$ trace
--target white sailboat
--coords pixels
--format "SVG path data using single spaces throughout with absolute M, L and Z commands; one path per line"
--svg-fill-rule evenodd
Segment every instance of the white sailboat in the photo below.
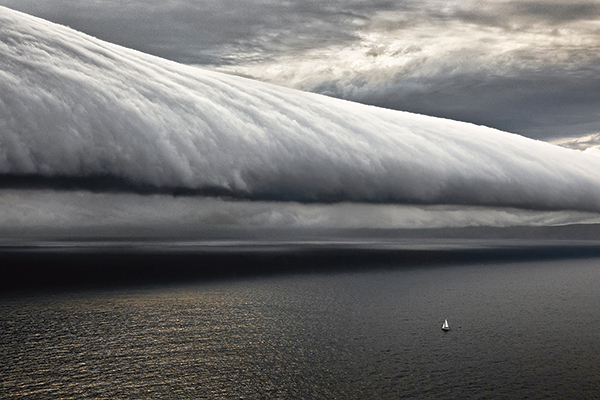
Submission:
M 450 328 L 448 324 L 447 319 L 445 319 L 441 329 L 445 331 L 449 331 L 450 329 Z

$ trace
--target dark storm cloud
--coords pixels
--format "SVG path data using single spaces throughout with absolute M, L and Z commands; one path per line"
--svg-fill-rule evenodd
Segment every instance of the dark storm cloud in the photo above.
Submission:
M 512 1 L 507 4 L 508 11 L 511 11 L 511 16 L 531 17 L 536 20 L 545 21 L 553 24 L 557 24 L 574 21 L 596 19 L 600 14 L 600 5 L 597 1 L 579 2 L 539 1 L 534 1 L 522 2 Z
M 276 0 L 256 1 L 237 0 L 175 1 L 168 2 L 152 0 L 79 2 L 69 2 L 62 0 L 51 0 L 44 2 L 21 0 L 1 0 L 0 4 L 65 25 L 108 41 L 181 62 L 195 64 L 227 64 L 260 60 L 278 54 L 348 42 L 356 39 L 356 29 L 376 11 L 393 8 L 393 1 L 280 1 Z
M 550 26 L 554 26 L 575 21 L 580 21 L 597 19 L 600 15 L 600 5 L 597 1 L 579 2 L 539 1 L 511 1 L 509 2 L 482 2 L 474 6 L 468 3 L 446 13 L 430 10 L 426 14 L 426 19 L 455 20 L 486 26 L 495 26 L 513 29 L 521 29 L 523 24 L 537 23 Z
M 565 79 L 565 75 L 555 71 L 538 71 L 506 76 L 467 73 L 416 77 L 398 76 L 383 83 L 377 80 L 370 83 L 368 76 L 359 76 L 349 81 L 327 81 L 317 86 L 305 89 L 367 104 L 476 123 L 512 132 L 517 132 L 533 138 L 548 139 L 555 137 L 574 136 L 600 130 L 600 69 L 572 79 Z

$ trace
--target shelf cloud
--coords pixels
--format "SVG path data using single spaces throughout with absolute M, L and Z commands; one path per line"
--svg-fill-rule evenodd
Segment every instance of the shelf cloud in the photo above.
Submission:
M 122 188 L 143 188 L 160 192 L 179 191 L 201 195 L 223 195 L 241 199 L 278 201 L 455 204 L 600 211 L 600 158 L 592 153 L 582 153 L 481 126 L 354 103 L 182 65 L 98 40 L 68 28 L 3 8 L 0 14 L 0 135 L 0 171 L 8 182 L 29 178 L 69 180 L 76 186 L 97 178 L 114 179 Z
M 0 0 L 1 4 L 77 29 L 104 40 L 182 63 L 249 77 L 276 84 L 368 104 L 480 124 L 538 139 L 550 141 L 594 135 L 600 133 L 600 57 L 600 41 L 597 31 L 600 9 L 597 1 L 587 0 L 568 1 L 500 0 L 441 2 L 433 0 L 377 1 L 357 0 L 331 1 L 295 0 L 285 1 L 265 0 L 255 1 L 181 0 L 168 2 L 151 0 L 104 0 L 75 2 L 64 0 Z
M 102 41 L 67 27 L 0 7 L 0 218 L 3 235 L 57 230 L 84 235 L 93 232 L 137 232 L 141 229 L 211 235 L 224 231 L 256 229 L 295 230 L 409 229 L 476 226 L 554 225 L 597 222 L 600 209 L 600 157 L 595 150 L 577 151 L 479 125 L 365 105 L 182 64 Z M 571 144 L 583 150 L 596 136 Z

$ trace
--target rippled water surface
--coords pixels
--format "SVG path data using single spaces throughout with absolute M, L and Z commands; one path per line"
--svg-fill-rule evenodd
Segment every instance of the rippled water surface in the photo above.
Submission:
M 2 351 L 0 397 L 8 399 L 81 398 L 113 399 L 218 398 L 360 398 L 518 398 L 595 397 L 600 390 L 600 259 L 585 260 L 439 267 L 328 274 L 312 274 L 242 280 L 181 286 L 10 296 L 0 297 L 0 343 Z M 446 333 L 439 328 L 446 317 L 453 329 Z

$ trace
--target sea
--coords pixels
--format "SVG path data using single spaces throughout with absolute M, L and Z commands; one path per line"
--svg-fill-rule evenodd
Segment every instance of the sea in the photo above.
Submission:
M 363 259 L 361 268 L 298 271 L 289 273 L 136 285 L 116 285 L 6 292 L 0 296 L 0 399 L 436 399 L 518 399 L 599 398 L 600 392 L 600 257 L 566 258 L 535 260 L 476 260 L 465 264 L 437 262 L 412 265 L 371 265 Z M 452 329 L 447 332 L 440 330 L 445 318 Z

